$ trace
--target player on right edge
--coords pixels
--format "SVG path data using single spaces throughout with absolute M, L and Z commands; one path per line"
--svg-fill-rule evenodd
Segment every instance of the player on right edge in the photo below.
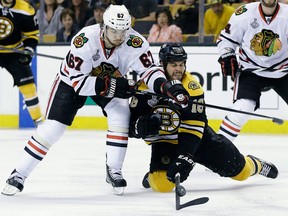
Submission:
M 288 93 L 287 89 L 288 83 L 288 26 L 288 5 L 278 3 L 278 0 L 259 0 L 261 1 L 240 6 L 231 17 L 228 24 L 221 33 L 217 43 L 220 55 L 219 61 L 224 76 L 231 76 L 235 78 L 234 91 L 234 100 L 233 109 L 252 112 L 259 108 L 259 102 L 262 89 L 272 88 L 288 105 Z M 219 134 L 222 134 L 232 141 L 238 136 L 242 127 L 247 121 L 250 116 L 232 112 L 224 118 L 220 128 Z M 238 69 L 238 64 L 235 52 L 237 47 L 239 47 L 239 56 L 241 73 Z

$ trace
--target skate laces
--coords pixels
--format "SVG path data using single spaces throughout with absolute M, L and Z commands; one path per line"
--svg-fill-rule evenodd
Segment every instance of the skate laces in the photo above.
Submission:
M 269 165 L 265 163 L 261 163 L 262 167 L 262 168 L 259 174 L 264 176 L 268 176 L 269 173 L 271 169 L 271 165 L 270 167 Z
M 115 180 L 122 179 L 123 179 L 122 173 L 121 169 L 119 169 L 109 168 L 108 171 L 110 177 Z
M 21 174 L 16 171 L 12 173 L 9 179 L 12 180 L 16 181 L 21 184 L 23 185 L 25 180 L 25 177 L 21 175 Z

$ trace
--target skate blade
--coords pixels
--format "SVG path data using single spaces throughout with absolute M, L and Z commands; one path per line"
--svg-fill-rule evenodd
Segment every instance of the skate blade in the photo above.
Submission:
M 9 196 L 13 196 L 17 193 L 21 191 L 16 187 L 11 185 L 10 185 L 7 184 L 6 186 L 1 193 L 4 195 Z
M 124 191 L 125 187 L 112 187 L 112 190 L 111 190 L 114 195 L 122 196 L 124 193 Z

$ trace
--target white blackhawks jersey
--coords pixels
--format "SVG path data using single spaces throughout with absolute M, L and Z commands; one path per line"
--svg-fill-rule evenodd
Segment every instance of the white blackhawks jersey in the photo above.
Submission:
M 73 38 L 71 42 L 70 50 L 61 65 L 60 74 L 61 80 L 73 87 L 76 93 L 83 96 L 91 96 L 96 95 L 95 85 L 97 77 L 103 77 L 109 75 L 113 77 L 118 77 L 123 76 L 129 71 L 133 70 L 140 76 L 144 74 L 144 76 L 152 71 L 157 77 L 165 77 L 162 68 L 154 66 L 154 61 L 152 57 L 152 54 L 149 49 L 149 44 L 144 37 L 132 29 L 130 29 L 124 42 L 120 46 L 108 50 L 104 48 L 104 43 L 101 36 L 102 34 L 102 30 L 99 24 L 97 24 L 82 28 Z M 151 88 L 154 84 L 146 84 Z
M 288 5 L 278 3 L 276 10 L 273 16 L 269 17 L 265 17 L 259 2 L 256 2 L 240 6 L 231 17 L 226 27 L 222 30 L 219 38 L 217 44 L 220 55 L 225 53 L 232 49 L 235 50 L 239 46 L 239 59 L 242 70 L 251 70 L 256 74 L 260 76 L 274 78 L 279 78 L 285 76 L 288 71 Z

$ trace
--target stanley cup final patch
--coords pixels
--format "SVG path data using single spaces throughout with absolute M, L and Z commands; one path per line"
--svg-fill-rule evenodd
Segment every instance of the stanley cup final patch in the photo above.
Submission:
M 80 48 L 84 46 L 84 44 L 88 42 L 88 38 L 86 36 L 85 38 L 85 33 L 81 33 L 80 35 L 76 36 L 73 42 L 73 43 L 76 48 Z

